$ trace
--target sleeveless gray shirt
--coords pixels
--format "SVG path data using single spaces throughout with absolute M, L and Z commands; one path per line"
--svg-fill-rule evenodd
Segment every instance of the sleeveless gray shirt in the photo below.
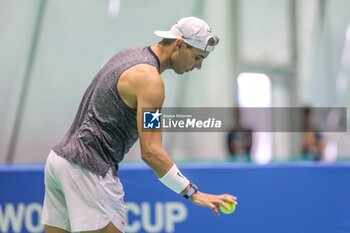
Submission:
M 156 67 L 159 73 L 160 64 L 158 59 L 149 46 L 145 48 L 135 48 L 123 50 L 110 59 L 106 65 L 99 71 L 85 92 L 74 120 L 69 130 L 61 142 L 53 148 L 56 153 L 67 160 L 101 176 L 105 175 L 111 167 L 115 173 L 118 168 L 118 163 L 122 161 L 125 155 L 138 138 L 136 115 L 136 110 L 129 107 L 124 103 L 119 94 L 117 88 L 117 83 L 120 76 L 127 69 L 138 64 L 148 64 Z

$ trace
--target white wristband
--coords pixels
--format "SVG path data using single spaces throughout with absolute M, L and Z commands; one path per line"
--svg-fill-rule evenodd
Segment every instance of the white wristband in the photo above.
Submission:
M 163 177 L 159 178 L 160 181 L 169 188 L 175 192 L 179 194 L 180 193 L 188 186 L 190 182 L 189 181 L 185 176 L 183 176 L 175 164 L 171 167 L 171 168 Z

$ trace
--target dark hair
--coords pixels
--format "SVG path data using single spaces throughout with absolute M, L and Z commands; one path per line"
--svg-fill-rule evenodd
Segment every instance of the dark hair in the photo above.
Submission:
M 175 42 L 177 40 L 175 39 L 163 38 L 159 43 L 163 45 L 167 45 L 166 46 L 171 44 Z
M 166 46 L 170 45 L 176 41 L 176 39 L 163 38 L 159 43 L 162 45 Z M 194 46 L 189 45 L 186 43 L 185 43 L 187 47 L 188 49 L 189 47 L 189 49 L 193 47 Z

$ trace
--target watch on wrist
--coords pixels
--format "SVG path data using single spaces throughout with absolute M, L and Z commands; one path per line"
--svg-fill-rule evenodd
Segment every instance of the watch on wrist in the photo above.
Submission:
M 183 197 L 186 197 L 184 198 L 189 199 L 192 195 L 198 191 L 198 188 L 195 184 L 191 183 L 190 182 L 190 187 L 186 194 L 183 195 Z

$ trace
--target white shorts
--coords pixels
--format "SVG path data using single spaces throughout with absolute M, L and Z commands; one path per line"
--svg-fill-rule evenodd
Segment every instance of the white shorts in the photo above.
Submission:
M 101 229 L 111 222 L 121 231 L 125 233 L 125 228 L 126 206 L 123 199 L 124 195 L 123 187 L 118 178 L 113 173 L 111 168 L 104 178 L 76 165 L 57 155 L 52 150 L 47 159 L 45 167 L 45 194 L 41 224 L 57 227 L 71 232 L 88 231 Z

